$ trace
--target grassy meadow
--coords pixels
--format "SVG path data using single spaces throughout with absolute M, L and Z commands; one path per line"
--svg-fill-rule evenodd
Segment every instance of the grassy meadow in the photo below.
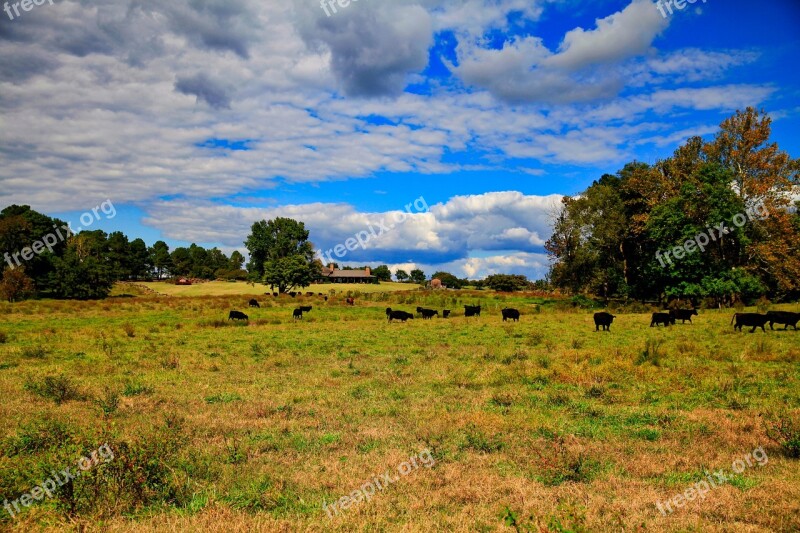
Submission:
M 136 292 L 136 286 L 146 287 L 160 295 L 171 296 L 228 296 L 251 295 L 255 297 L 265 296 L 265 292 L 269 291 L 269 287 L 260 284 L 254 285 L 241 281 L 235 282 L 213 281 L 188 286 L 184 286 L 161 282 L 148 282 L 131 285 L 127 284 L 118 284 L 116 289 L 117 293 Z M 338 292 L 358 291 L 364 293 L 407 291 L 418 286 L 405 283 L 389 282 L 383 282 L 379 284 L 320 284 L 309 287 L 300 291 L 304 293 L 309 292 L 328 294 L 332 290 Z
M 618 312 L 610 333 L 595 332 L 591 312 L 531 298 L 480 293 L 397 292 L 360 294 L 354 307 L 345 306 L 341 298 L 260 298 L 262 309 L 246 309 L 247 285 L 228 283 L 243 293 L 184 297 L 138 296 L 93 302 L 37 301 L 0 305 L 0 502 L 14 499 L 106 442 L 116 454 L 113 460 L 84 474 L 51 499 L 35 502 L 13 519 L 0 507 L 0 530 L 9 531 L 538 531 L 800 531 L 800 461 L 772 437 L 777 418 L 797 421 L 800 407 L 800 331 L 735 332 L 730 324 L 733 311 L 701 311 L 692 324 L 649 329 L 649 314 Z M 432 468 L 420 468 L 331 519 L 322 508 L 427 448 L 436 462 Z M 768 464 L 750 466 L 707 494 L 663 517 L 655 503 L 666 501 L 761 446 L 769 457 Z M 387 324 L 385 307 L 413 311 L 418 305 L 454 310 L 454 318 Z M 520 323 L 501 323 L 500 308 L 516 306 L 524 313 Z M 303 321 L 293 322 L 291 310 L 301 302 L 315 308 Z M 249 325 L 227 322 L 231 308 L 250 314 Z M 481 318 L 464 318 L 463 304 L 483 304 Z

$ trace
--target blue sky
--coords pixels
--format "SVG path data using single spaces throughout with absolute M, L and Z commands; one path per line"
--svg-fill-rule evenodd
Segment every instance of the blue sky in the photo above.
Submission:
M 84 4 L 67 0 L 54 5 L 45 4 L 12 19 L 0 12 L 0 205 L 19 203 L 70 221 L 110 198 L 118 215 L 93 226 L 175 246 L 192 243 L 240 251 L 252 222 L 279 215 L 306 221 L 315 245 L 327 250 L 422 197 L 429 208 L 343 257 L 338 262 L 449 271 L 468 278 L 506 271 L 540 278 L 548 269 L 543 247 L 560 196 L 579 193 L 603 173 L 613 173 L 633 159 L 650 163 L 666 157 L 692 134 L 711 139 L 721 121 L 746 105 L 765 109 L 773 118 L 773 139 L 792 156 L 800 157 L 800 1 L 774 0 L 761 4 L 739 0 L 698 0 L 664 18 L 653 1 L 461 0 L 362 0 L 327 16 L 318 1 L 180 0 L 162 4 L 116 0 Z

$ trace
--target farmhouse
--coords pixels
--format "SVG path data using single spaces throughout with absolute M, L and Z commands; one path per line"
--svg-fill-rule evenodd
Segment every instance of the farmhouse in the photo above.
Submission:
M 335 268 L 333 264 L 322 268 L 318 283 L 343 283 L 372 284 L 377 283 L 377 278 L 371 274 L 370 268 L 366 266 L 365 270 L 342 270 Z

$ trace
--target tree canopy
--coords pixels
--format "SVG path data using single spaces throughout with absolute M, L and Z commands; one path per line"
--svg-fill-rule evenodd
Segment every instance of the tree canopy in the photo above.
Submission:
M 309 231 L 305 229 L 304 223 L 287 218 L 278 218 L 268 221 L 264 220 L 254 223 L 245 244 L 250 254 L 248 268 L 251 278 L 262 282 L 282 293 L 288 292 L 297 287 L 307 287 L 319 276 L 321 266 L 319 262 L 314 260 L 314 250 L 309 240 Z
M 797 192 L 800 161 L 794 160 L 769 141 L 771 120 L 764 113 L 749 108 L 724 121 L 717 136 L 709 143 L 698 137 L 691 138 L 669 158 L 652 165 L 635 162 L 628 164 L 615 175 L 604 175 L 578 196 L 565 198 L 554 222 L 554 233 L 545 246 L 554 262 L 549 276 L 553 285 L 576 293 L 651 299 L 670 297 L 711 298 L 720 303 L 767 293 L 781 297 L 798 294 L 800 287 L 800 252 L 796 215 L 790 208 L 793 194 Z

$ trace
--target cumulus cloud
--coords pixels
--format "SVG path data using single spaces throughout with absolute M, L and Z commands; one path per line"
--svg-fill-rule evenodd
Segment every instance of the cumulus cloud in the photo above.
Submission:
M 509 191 L 466 196 L 455 196 L 446 202 L 428 206 L 422 199 L 408 212 L 404 213 L 403 208 L 382 212 L 359 212 L 352 205 L 341 203 L 316 203 L 259 208 L 244 208 L 179 200 L 159 202 L 153 206 L 144 222 L 156 226 L 169 238 L 186 242 L 217 242 L 227 246 L 239 246 L 255 221 L 287 216 L 304 222 L 317 249 L 327 253 L 361 231 L 371 234 L 365 248 L 347 252 L 343 257 L 331 256 L 335 260 L 362 262 L 374 261 L 393 262 L 412 261 L 438 263 L 467 260 L 472 252 L 514 250 L 524 253 L 543 253 L 544 244 L 551 234 L 551 221 L 561 200 L 561 195 L 535 196 Z M 410 197 L 406 203 L 416 200 Z
M 400 94 L 407 84 L 407 77 L 424 69 L 428 60 L 428 50 L 433 43 L 432 22 L 430 14 L 420 6 L 389 3 L 372 3 L 365 0 L 340 11 L 333 17 L 323 16 L 317 8 L 315 15 L 304 9 L 299 26 L 304 39 L 313 47 L 324 47 L 330 51 L 330 66 L 344 92 L 349 95 L 370 97 Z

